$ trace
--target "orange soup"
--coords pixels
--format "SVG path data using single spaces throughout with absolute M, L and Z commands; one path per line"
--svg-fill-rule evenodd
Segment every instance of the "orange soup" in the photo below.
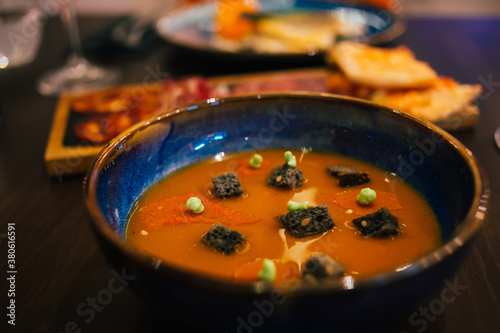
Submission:
M 258 153 L 264 158 L 260 168 L 251 167 L 249 163 L 254 153 L 242 153 L 225 156 L 222 152 L 210 160 L 201 162 L 178 171 L 154 186 L 140 199 L 130 216 L 126 237 L 137 248 L 158 258 L 169 264 L 200 273 L 237 281 L 257 281 L 265 259 L 271 259 L 275 265 L 275 283 L 284 283 L 300 279 L 305 262 L 314 254 L 320 253 L 325 254 L 345 268 L 344 276 L 366 277 L 396 269 L 402 269 L 414 260 L 434 250 L 441 242 L 441 233 L 436 216 L 426 200 L 416 190 L 396 176 L 369 164 L 343 156 L 307 151 L 292 151 L 296 159 L 296 167 L 303 172 L 302 186 L 294 188 L 279 188 L 268 185 L 272 168 L 285 164 L 284 151 L 265 150 Z M 288 213 L 287 204 L 290 200 L 294 202 L 307 202 L 309 207 L 326 204 L 335 225 L 327 230 L 314 235 L 294 238 L 277 217 Z M 398 219 L 399 234 L 382 237 L 363 237 L 352 221 L 379 210 L 384 207 Z M 244 235 L 244 241 L 232 254 L 223 254 L 202 242 L 202 237 L 217 222 Z M 227 172 L 234 172 L 239 180 L 244 192 L 240 195 L 222 199 L 215 196 L 212 178 Z M 369 182 L 341 188 L 337 178 L 326 171 L 328 167 L 337 165 L 353 167 L 369 175 Z M 367 204 L 358 203 L 357 196 L 364 187 L 375 191 L 377 199 Z M 204 207 L 203 213 L 194 213 L 185 206 L 189 197 L 199 197 Z

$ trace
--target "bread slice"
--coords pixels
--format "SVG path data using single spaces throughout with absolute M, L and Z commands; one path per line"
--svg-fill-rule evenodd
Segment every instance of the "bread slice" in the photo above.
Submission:
M 482 87 L 478 84 L 460 84 L 451 78 L 439 76 L 427 63 L 417 60 L 412 52 L 405 45 L 390 49 L 375 47 L 349 41 L 342 41 L 329 51 L 327 61 L 337 69 L 330 71 L 327 80 L 327 85 L 330 92 L 364 98 L 389 107 L 423 118 L 436 124 L 447 130 L 456 130 L 469 128 L 476 123 L 480 110 L 472 103 L 482 93 Z
M 397 90 L 399 91 L 379 89 L 374 90 L 370 96 L 370 100 L 386 106 L 406 112 L 433 122 L 442 122 L 457 114 L 466 114 L 470 116 L 478 113 L 478 108 L 471 104 L 480 94 L 482 90 L 481 85 L 460 84 L 450 78 L 440 77 L 437 83 L 429 87 L 421 89 Z
M 412 52 L 405 46 L 400 46 L 395 48 L 389 49 L 374 47 L 350 41 L 342 41 L 330 49 L 328 53 L 328 61 L 337 65 L 339 69 L 343 72 L 349 81 L 357 84 L 380 89 L 405 89 L 426 87 L 434 84 L 438 79 L 438 75 L 427 63 L 417 60 Z

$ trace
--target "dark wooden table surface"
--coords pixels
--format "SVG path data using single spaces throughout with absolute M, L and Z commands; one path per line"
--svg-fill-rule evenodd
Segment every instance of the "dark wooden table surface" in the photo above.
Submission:
M 175 318 L 160 318 L 150 307 L 127 287 L 115 294 L 104 305 L 95 307 L 92 315 L 81 316 L 81 310 L 90 310 L 93 299 L 105 290 L 114 276 L 97 246 L 89 227 L 82 198 L 82 176 L 65 177 L 63 181 L 47 178 L 43 158 L 57 99 L 38 95 L 34 81 L 47 69 L 61 65 L 66 55 L 68 42 L 58 19 L 52 18 L 44 27 L 45 34 L 40 53 L 34 62 L 24 67 L 0 71 L 0 219 L 0 322 L 0 332 L 35 332 L 141 332 L 174 331 Z M 500 125 L 500 18 L 476 19 L 442 19 L 410 18 L 406 32 L 393 44 L 407 44 L 420 59 L 427 61 L 441 74 L 450 76 L 464 83 L 480 83 L 484 91 L 478 101 L 482 113 L 474 130 L 455 134 L 476 156 L 489 180 L 491 198 L 486 220 L 473 249 L 452 282 L 458 286 L 454 299 L 443 299 L 440 293 L 416 311 L 416 315 L 388 325 L 383 331 L 391 333 L 408 332 L 497 332 L 500 325 L 500 152 L 493 144 L 494 129 Z M 141 82 L 148 73 L 147 68 L 178 75 L 191 74 L 215 75 L 296 66 L 301 64 L 281 63 L 277 64 L 239 63 L 208 58 L 175 50 L 160 41 L 141 54 L 118 53 L 105 55 L 91 54 L 93 60 L 123 68 L 125 83 Z M 15 264 L 15 296 L 8 296 L 10 287 L 7 260 L 8 224 L 14 224 L 16 253 Z M 112 19 L 87 17 L 80 20 L 83 37 L 100 30 Z M 10 299 L 15 299 L 15 326 L 7 325 Z

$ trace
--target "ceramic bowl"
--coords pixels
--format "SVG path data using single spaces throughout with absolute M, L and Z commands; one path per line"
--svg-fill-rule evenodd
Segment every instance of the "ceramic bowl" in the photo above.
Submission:
M 356 99 L 324 94 L 302 93 L 271 93 L 209 100 L 181 107 L 133 126 L 111 141 L 94 160 L 86 178 L 84 194 L 93 229 L 105 255 L 115 269 L 133 276 L 131 284 L 143 297 L 177 318 L 184 318 L 198 328 L 228 332 L 251 332 L 259 330 L 318 331 L 335 329 L 367 330 L 408 316 L 418 305 L 444 286 L 444 281 L 451 278 L 462 262 L 484 217 L 488 193 L 484 176 L 471 152 L 449 134 L 431 123 L 385 107 Z M 292 149 L 302 147 L 340 154 L 360 159 L 400 176 L 424 195 L 436 213 L 442 230 L 443 244 L 433 252 L 411 263 L 408 267 L 368 278 L 348 279 L 317 285 L 303 285 L 288 291 L 255 284 L 238 284 L 184 271 L 140 252 L 125 240 L 124 235 L 130 211 L 140 196 L 161 179 L 181 168 L 223 152 L 228 153 L 266 148 Z

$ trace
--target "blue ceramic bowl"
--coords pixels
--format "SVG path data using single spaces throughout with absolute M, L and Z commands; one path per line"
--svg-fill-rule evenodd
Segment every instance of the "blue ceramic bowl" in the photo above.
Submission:
M 145 297 L 177 317 L 188 316 L 191 323 L 207 329 L 247 332 L 260 328 L 271 330 L 308 331 L 330 328 L 367 329 L 399 319 L 411 312 L 438 289 L 443 287 L 443 281 L 451 277 L 459 266 L 483 220 L 486 209 L 487 191 L 484 178 L 472 154 L 451 135 L 430 123 L 382 106 L 355 99 L 323 94 L 301 93 L 279 93 L 214 99 L 182 107 L 135 125 L 110 142 L 96 158 L 87 175 L 85 186 L 85 200 L 97 238 L 110 262 L 117 270 L 135 276 L 130 284 Z M 183 271 L 142 253 L 126 242 L 124 234 L 130 211 L 140 196 L 161 179 L 179 169 L 222 152 L 228 153 L 265 148 L 302 148 L 341 154 L 361 159 L 398 175 L 419 190 L 427 199 L 437 215 L 442 229 L 443 245 L 431 253 L 417 260 L 403 270 L 392 271 L 369 278 L 336 281 L 315 286 L 305 285 L 289 290 L 272 289 L 258 284 L 253 285 L 233 283 Z

